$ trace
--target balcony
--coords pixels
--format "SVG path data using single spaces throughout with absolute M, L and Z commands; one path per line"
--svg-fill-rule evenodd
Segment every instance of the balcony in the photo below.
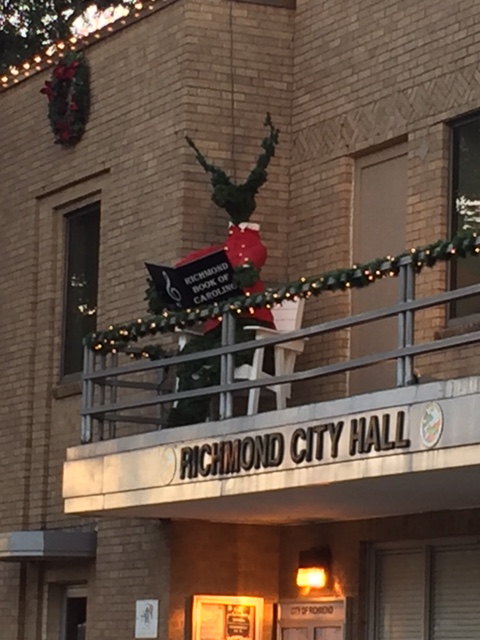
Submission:
M 142 346 L 128 345 L 122 353 L 96 354 L 87 348 L 83 388 L 81 445 L 68 450 L 64 470 L 63 492 L 66 513 L 88 513 L 134 517 L 185 518 L 228 522 L 289 523 L 310 520 L 341 520 L 480 506 L 477 488 L 480 477 L 480 433 L 475 425 L 480 406 L 480 376 L 476 375 L 474 346 L 480 342 L 480 331 L 469 332 L 420 340 L 427 332 L 416 329 L 416 319 L 436 308 L 442 310 L 457 300 L 480 295 L 480 284 L 414 299 L 416 271 L 432 257 L 428 252 L 417 252 L 394 259 L 400 294 L 399 303 L 260 340 L 234 344 L 234 313 L 223 314 L 221 347 L 197 353 L 131 361 L 142 355 Z M 311 367 L 299 366 L 294 373 L 275 377 L 275 385 L 292 385 L 303 392 L 296 406 L 274 411 L 267 401 L 260 413 L 247 416 L 245 395 L 251 389 L 272 386 L 272 379 L 236 381 L 234 354 L 308 338 L 307 351 L 320 338 L 334 340 L 336 335 L 387 320 L 396 324 L 396 348 Z M 220 383 L 210 387 L 176 392 L 176 368 L 183 363 L 207 358 L 220 358 Z M 177 428 L 165 428 L 172 403 L 210 395 L 212 410 L 208 421 Z M 349 375 L 381 365 L 394 374 L 393 383 L 379 390 L 355 395 L 349 390 Z M 317 402 L 304 392 L 334 375 L 346 380 L 344 396 Z M 438 369 L 438 362 L 447 362 L 449 353 L 467 348 L 473 359 L 472 376 L 456 377 L 454 366 Z M 392 259 L 377 265 L 377 274 L 392 273 Z M 416 363 L 428 363 L 429 377 L 417 377 Z M 477 239 L 471 241 L 471 253 L 477 253 Z M 456 245 L 447 245 L 451 257 L 456 253 Z M 350 278 L 358 277 L 354 268 Z

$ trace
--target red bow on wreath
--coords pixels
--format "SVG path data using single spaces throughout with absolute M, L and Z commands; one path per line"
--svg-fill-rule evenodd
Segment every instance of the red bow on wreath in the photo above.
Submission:
M 44 86 L 40 91 L 40 93 L 47 95 L 49 102 L 51 101 L 53 97 L 53 93 L 52 82 L 48 81 L 46 81 Z
M 57 65 L 54 69 L 53 74 L 56 79 L 61 81 L 64 80 L 71 80 L 75 77 L 76 71 L 79 65 L 79 61 L 75 61 L 70 64 L 66 65 L 61 63 Z

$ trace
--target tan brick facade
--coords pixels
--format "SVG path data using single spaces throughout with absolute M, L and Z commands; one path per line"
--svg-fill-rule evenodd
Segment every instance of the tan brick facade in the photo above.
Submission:
M 183 138 L 189 134 L 208 157 L 242 180 L 258 154 L 264 114 L 270 111 L 282 137 L 254 215 L 270 254 L 263 278 L 270 284 L 351 264 L 351 215 L 356 157 L 405 141 L 408 145 L 407 242 L 413 247 L 448 235 L 449 147 L 447 120 L 480 108 L 478 9 L 476 1 L 383 0 L 372 3 L 301 0 L 283 1 L 177 0 L 86 48 L 92 74 L 92 109 L 86 135 L 74 150 L 54 146 L 40 89 L 49 74 L 43 71 L 0 94 L 2 229 L 0 240 L 2 342 L 0 496 L 0 531 L 98 527 L 97 561 L 38 565 L 0 563 L 1 640 L 57 640 L 60 601 L 47 595 L 61 585 L 89 581 L 87 640 L 127 640 L 133 637 L 135 599 L 159 598 L 161 640 L 183 640 L 187 598 L 196 593 L 246 594 L 266 598 L 265 639 L 272 633 L 272 604 L 280 598 L 297 597 L 291 569 L 300 547 L 321 540 L 333 547 L 336 575 L 343 594 L 355 596 L 355 638 L 363 639 L 361 542 L 435 535 L 479 535 L 478 513 L 444 514 L 289 528 L 143 520 L 99 521 L 63 515 L 61 476 L 66 448 L 79 443 L 80 383 L 61 384 L 60 375 L 64 278 L 64 214 L 99 197 L 102 205 L 98 326 L 132 318 L 144 312 L 145 260 L 159 258 L 169 264 L 194 249 L 224 240 L 228 219 L 210 201 L 210 185 Z M 417 361 L 421 375 L 443 379 L 478 372 L 478 350 L 469 347 Z M 348 354 L 350 341 L 347 331 L 333 339 L 312 340 L 299 366 L 333 362 Z M 330 294 L 307 304 L 306 324 L 345 316 L 351 307 L 349 294 Z M 345 396 L 348 391 L 346 376 L 336 376 L 295 391 L 297 404 Z M 443 310 L 425 312 L 415 328 L 420 339 L 429 340 L 446 329 Z M 445 289 L 445 267 L 421 275 L 416 291 L 422 295 Z

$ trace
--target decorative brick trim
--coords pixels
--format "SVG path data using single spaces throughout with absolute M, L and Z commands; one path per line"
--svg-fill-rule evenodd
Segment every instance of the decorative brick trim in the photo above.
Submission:
M 234 2 L 241 3 L 255 4 L 260 5 L 280 8 L 294 10 L 296 9 L 296 0 L 233 0 Z

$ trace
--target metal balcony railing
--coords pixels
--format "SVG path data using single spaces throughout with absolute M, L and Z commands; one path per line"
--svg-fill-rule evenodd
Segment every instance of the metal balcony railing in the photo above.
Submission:
M 399 263 L 399 302 L 393 306 L 338 319 L 270 338 L 234 344 L 234 317 L 231 313 L 224 314 L 222 326 L 222 346 L 211 350 L 148 361 L 119 363 L 119 354 L 97 355 L 86 347 L 83 380 L 83 396 L 81 438 L 83 443 L 91 442 L 96 436 L 100 439 L 117 437 L 119 424 L 143 425 L 143 428 L 158 429 L 165 425 L 165 406 L 183 399 L 204 396 L 219 397 L 219 420 L 232 417 L 234 393 L 252 388 L 299 382 L 347 372 L 387 361 L 396 361 L 396 385 L 400 387 L 414 382 L 413 365 L 414 357 L 480 342 L 480 331 L 419 344 L 414 344 L 414 319 L 417 312 L 480 294 L 480 284 L 419 299 L 414 299 L 415 283 L 415 268 L 410 256 L 404 256 Z M 398 337 L 396 349 L 299 371 L 272 379 L 260 379 L 253 381 L 234 381 L 234 353 L 266 347 L 298 339 L 319 336 L 393 317 L 397 318 Z M 174 370 L 181 363 L 219 356 L 221 360 L 221 376 L 219 385 L 188 391 L 176 392 Z

